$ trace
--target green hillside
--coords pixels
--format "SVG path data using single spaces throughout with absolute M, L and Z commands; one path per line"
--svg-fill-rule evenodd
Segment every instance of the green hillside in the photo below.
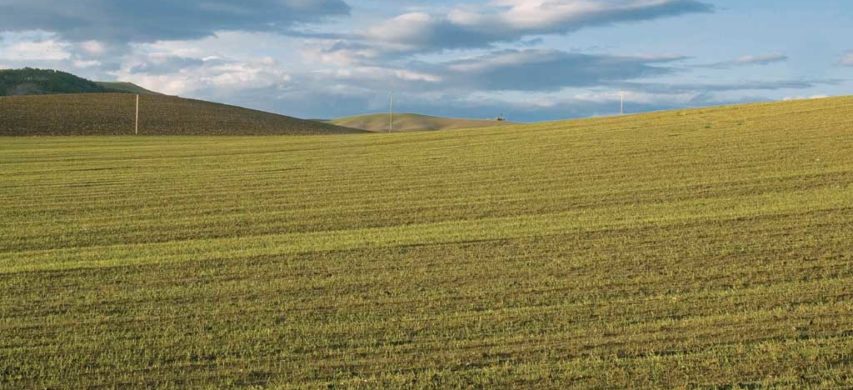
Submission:
M 15 96 L 61 94 L 98 93 L 122 93 L 145 94 L 160 94 L 127 82 L 95 82 L 64 72 L 46 69 L 22 68 L 24 69 L 0 69 L 0 96 Z
M 466 119 L 446 118 L 414 114 L 394 114 L 394 131 L 448 130 L 455 129 L 502 126 L 509 125 L 512 123 L 493 120 L 478 120 Z M 374 132 L 385 132 L 389 130 L 391 120 L 389 114 L 374 114 L 343 118 L 332 120 L 331 123 L 346 127 L 366 130 Z
M 657 113 L 456 132 L 421 132 L 379 135 L 299 137 L 21 137 L 0 139 L 0 361 L 0 388 L 222 388 L 245 387 L 306 388 L 852 388 L 853 379 L 853 97 L 838 98 Z
M 136 94 L 161 95 L 160 93 L 149 90 L 135 84 L 127 82 L 97 82 L 95 83 L 111 91 L 116 92 L 120 92 Z
M 22 69 L 0 69 L 0 96 L 36 95 L 70 93 L 99 93 L 112 92 L 109 88 L 65 72 L 28 68 Z
M 135 103 L 136 95 L 124 93 L 101 93 L 97 94 L 74 94 L 0 97 L 0 135 L 6 136 L 83 135 L 132 135 L 135 130 Z M 140 95 L 139 135 L 263 135 L 357 133 L 362 131 L 221 104 L 161 95 Z

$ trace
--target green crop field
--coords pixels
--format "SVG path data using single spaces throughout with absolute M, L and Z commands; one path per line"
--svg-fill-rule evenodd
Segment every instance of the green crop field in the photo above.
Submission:
M 277 137 L 86 137 L 0 138 L 0 388 L 240 387 L 454 387 L 851 388 L 853 380 L 853 98 L 847 97 L 445 132 Z

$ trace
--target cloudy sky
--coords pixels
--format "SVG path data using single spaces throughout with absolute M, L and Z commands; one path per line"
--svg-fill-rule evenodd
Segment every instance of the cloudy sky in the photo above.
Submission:
M 72 0 L 0 0 L 0 68 L 41 67 L 60 69 L 93 79 L 130 81 L 160 92 L 237 104 L 299 117 L 326 118 L 385 110 L 389 92 L 394 91 L 399 111 L 463 117 L 493 117 L 502 113 L 517 122 L 612 114 L 618 111 L 620 92 L 624 91 L 628 112 L 740 102 L 853 94 L 853 0 L 784 0 L 762 1 L 724 0 L 393 0 Z

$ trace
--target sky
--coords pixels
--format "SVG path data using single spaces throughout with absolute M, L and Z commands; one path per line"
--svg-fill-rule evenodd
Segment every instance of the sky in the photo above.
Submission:
M 667 109 L 853 94 L 853 0 L 477 0 L 449 1 L 373 0 L 110 0 L 0 0 L 0 68 L 36 67 L 58 69 L 92 79 L 128 81 L 159 92 L 238 105 L 305 118 L 329 118 L 385 111 L 392 92 L 398 112 L 474 118 L 504 117 L 523 122 L 618 114 L 620 96 L 624 96 L 626 113 Z

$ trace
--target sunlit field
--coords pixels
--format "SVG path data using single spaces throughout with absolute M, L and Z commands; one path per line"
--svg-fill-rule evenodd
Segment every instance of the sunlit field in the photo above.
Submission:
M 0 138 L 0 388 L 163 387 L 493 387 L 744 387 L 853 388 L 853 98 L 848 97 L 455 131 L 388 134 L 257 137 L 173 137 L 165 136 Z

